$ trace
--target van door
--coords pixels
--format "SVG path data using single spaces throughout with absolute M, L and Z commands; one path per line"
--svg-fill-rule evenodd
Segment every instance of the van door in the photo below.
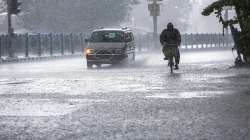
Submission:
M 132 33 L 126 33 L 125 36 L 126 40 L 125 38 L 127 49 L 126 47 L 127 53 L 127 54 L 129 58 L 130 59 L 134 60 L 135 54 L 135 45 L 134 38 Z

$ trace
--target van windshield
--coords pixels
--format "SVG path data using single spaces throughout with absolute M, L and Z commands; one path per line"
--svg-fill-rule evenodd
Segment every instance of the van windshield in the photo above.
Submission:
M 90 42 L 124 42 L 124 33 L 120 31 L 95 31 L 97 32 L 93 32 L 90 39 Z

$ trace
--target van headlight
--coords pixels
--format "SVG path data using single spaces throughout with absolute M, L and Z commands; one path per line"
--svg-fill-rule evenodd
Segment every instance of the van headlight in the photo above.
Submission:
M 90 48 L 86 48 L 85 51 L 86 56 L 88 54 L 93 54 L 94 53 L 94 49 Z

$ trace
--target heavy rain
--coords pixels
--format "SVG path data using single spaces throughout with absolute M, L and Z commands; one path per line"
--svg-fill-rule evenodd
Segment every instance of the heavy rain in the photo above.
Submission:
M 250 140 L 250 67 L 249 35 L 250 30 L 245 21 L 249 21 L 249 11 L 250 3 L 246 0 L 232 0 L 228 3 L 222 0 L 89 0 L 0 0 L 0 140 L 162 140 Z M 240 15 L 242 18 L 234 18 Z

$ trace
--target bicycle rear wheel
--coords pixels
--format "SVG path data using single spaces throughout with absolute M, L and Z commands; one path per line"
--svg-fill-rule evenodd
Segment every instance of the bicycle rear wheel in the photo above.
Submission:
M 173 74 L 173 65 L 174 67 L 173 57 L 170 57 L 169 61 L 169 65 L 171 74 Z

